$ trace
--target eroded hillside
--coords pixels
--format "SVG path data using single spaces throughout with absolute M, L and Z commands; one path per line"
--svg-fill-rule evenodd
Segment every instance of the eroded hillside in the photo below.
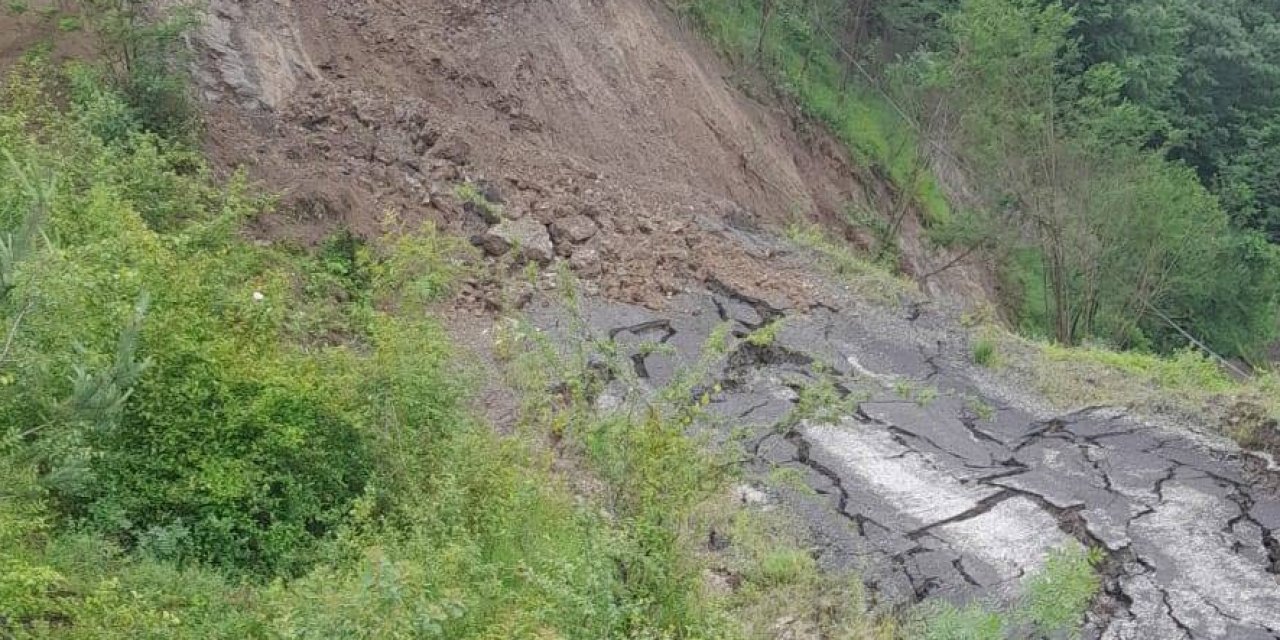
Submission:
M 91 56 L 95 25 L 23 13 L 0 31 L 0 62 L 15 69 L 0 116 L 5 224 L 33 240 L 47 217 L 58 234 L 5 266 L 27 276 L 0 296 L 10 331 L 0 364 L 0 409 L 17 430 L 0 442 L 15 493 L 0 492 L 0 540 L 20 551 L 0 563 L 0 636 L 62 638 L 157 637 L 880 638 L 1098 638 L 1109 640 L 1280 638 L 1280 511 L 1274 459 L 1235 446 L 1193 402 L 1178 402 L 1149 378 L 1041 365 L 1039 347 L 1002 331 L 986 309 L 992 276 L 924 243 L 913 209 L 900 229 L 904 275 L 941 274 L 921 285 L 861 259 L 868 240 L 846 213 L 910 203 L 746 64 L 726 64 L 660 0 L 211 0 L 189 38 L 209 173 L 195 151 L 150 129 L 117 81 L 20 53 L 52 41 L 54 58 Z M 1219 409 L 1258 406 L 1223 393 L 1213 392 Z
M 886 187 L 849 162 L 841 147 L 774 99 L 755 100 L 741 90 L 753 81 L 724 65 L 679 24 L 661 2 L 571 3 L 362 2 L 253 4 L 214 2 L 203 40 L 208 46 L 200 81 L 211 108 L 208 138 L 214 158 L 226 167 L 246 165 L 252 175 L 287 191 L 281 214 L 263 225 L 264 235 L 313 241 L 340 227 L 374 235 L 387 210 L 409 220 L 430 218 L 466 235 L 484 235 L 487 224 L 456 197 L 459 184 L 477 183 L 508 217 L 549 226 L 556 251 L 609 297 L 655 305 L 663 298 L 713 278 L 798 301 L 805 297 L 803 279 L 781 277 L 767 268 L 768 256 L 730 248 L 716 224 L 783 226 L 797 220 L 838 221 L 846 203 L 867 201 L 867 191 Z M 521 221 L 528 245 L 543 245 L 546 233 Z M 918 244 L 906 268 L 923 272 L 927 258 Z
M 213 3 L 199 80 L 211 113 L 207 145 L 222 167 L 247 166 L 252 176 L 285 192 L 283 206 L 254 230 L 261 238 L 313 243 L 340 229 L 375 237 L 389 212 L 401 221 L 431 220 L 479 245 L 493 260 L 515 255 L 544 266 L 560 257 L 583 280 L 595 310 L 584 321 L 599 340 L 641 345 L 626 354 L 635 371 L 605 375 L 602 408 L 670 385 L 681 366 L 692 366 L 717 321 L 733 322 L 740 342 L 705 382 L 720 441 L 744 432 L 751 478 L 811 531 L 820 565 L 863 575 L 881 608 L 902 608 L 928 599 L 1013 601 L 1054 550 L 1078 542 L 1105 555 L 1105 593 L 1089 612 L 1089 635 L 1113 639 L 1277 637 L 1280 588 L 1275 579 L 1277 502 L 1249 488 L 1243 457 L 1112 411 L 1052 412 L 1029 393 L 997 384 L 967 362 L 968 342 L 952 315 L 914 302 L 897 315 L 842 294 L 816 266 L 792 259 L 788 247 L 770 239 L 791 221 L 816 221 L 836 230 L 847 202 L 873 203 L 885 185 L 851 162 L 838 144 L 752 82 L 751 71 L 725 66 L 656 1 L 580 2 L 421 2 Z M 522 309 L 541 294 L 502 299 L 502 277 L 472 281 L 461 306 L 494 311 Z M 844 414 L 795 416 L 815 385 L 831 385 Z M 553 304 L 539 312 L 552 335 L 584 320 Z M 953 300 L 982 293 L 962 274 L 940 285 Z M 906 272 L 924 272 L 929 258 L 908 233 Z M 767 481 L 783 469 L 797 474 L 802 490 L 780 489 Z M 775 343 L 757 344 L 750 337 L 775 322 L 787 327 Z

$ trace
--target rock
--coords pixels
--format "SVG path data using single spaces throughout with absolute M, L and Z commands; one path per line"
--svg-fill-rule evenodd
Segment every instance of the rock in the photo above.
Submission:
M 479 193 L 489 202 L 495 204 L 503 204 L 506 202 L 505 197 L 500 187 L 496 182 L 489 180 L 481 180 L 476 183 Z
M 496 207 L 490 206 L 483 206 L 478 203 L 469 201 L 463 203 L 463 211 L 476 218 L 482 219 L 485 224 L 490 225 L 498 224 L 501 220 Z
M 502 255 L 513 248 L 518 247 L 522 258 L 542 264 L 549 263 L 553 257 L 554 250 L 547 228 L 533 218 L 524 218 L 517 220 L 505 220 L 491 228 L 480 238 L 480 246 L 490 255 Z
M 480 234 L 476 235 L 471 238 L 471 243 L 484 251 L 486 255 L 495 257 L 503 255 L 511 249 L 511 244 L 501 236 L 490 232 Z
M 744 484 L 735 487 L 734 494 L 737 501 L 744 505 L 755 506 L 766 504 L 768 501 L 768 496 L 763 492 L 749 485 Z
M 594 221 L 585 216 L 577 215 L 568 218 L 557 220 L 551 224 L 551 235 L 557 245 L 566 243 L 579 244 L 585 242 L 595 236 L 598 230 Z
M 432 151 L 432 156 L 441 159 L 447 160 L 457 165 L 464 165 L 468 164 L 471 152 L 471 146 L 466 141 L 456 138 L 454 138 L 442 143 Z
M 598 276 L 602 273 L 600 256 L 598 251 L 594 249 L 584 249 L 574 252 L 569 261 L 570 267 L 580 276 L 589 278 Z
M 772 635 L 776 640 L 816 640 L 822 637 L 811 621 L 800 619 L 794 616 L 785 616 L 776 620 L 771 629 Z

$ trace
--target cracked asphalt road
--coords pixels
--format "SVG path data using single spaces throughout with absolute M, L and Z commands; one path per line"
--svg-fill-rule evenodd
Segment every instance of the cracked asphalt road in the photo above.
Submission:
M 752 455 L 751 470 L 758 479 L 779 468 L 793 468 L 811 491 L 770 490 L 809 527 L 821 565 L 832 569 L 859 571 L 879 605 L 894 606 L 939 597 L 958 602 L 1016 598 L 1024 577 L 1036 571 L 1054 548 L 1080 543 L 1104 549 L 1109 557 L 1105 589 L 1088 616 L 1084 636 L 1107 640 L 1280 639 L 1280 499 L 1251 485 L 1238 452 L 1211 447 L 1191 434 L 1142 422 L 1117 409 L 1091 408 L 1064 415 L 1047 414 L 1035 399 L 992 388 L 968 362 L 966 345 L 958 330 L 913 304 L 900 312 L 859 308 L 783 309 L 714 283 L 709 293 L 679 297 L 662 313 L 597 300 L 581 311 L 589 331 L 614 339 L 634 366 L 633 383 L 650 390 L 662 387 L 697 360 L 714 327 L 729 321 L 738 339 L 781 317 L 782 329 L 769 345 L 741 341 L 708 372 L 713 430 L 720 442 L 737 441 Z M 806 416 L 795 413 L 803 390 L 821 383 L 834 390 L 830 410 Z M 564 312 L 552 305 L 533 312 L 536 323 L 568 340 Z M 606 394 L 625 395 L 616 379 Z

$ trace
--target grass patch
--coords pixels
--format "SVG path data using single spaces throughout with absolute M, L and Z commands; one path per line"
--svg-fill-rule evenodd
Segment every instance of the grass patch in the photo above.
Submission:
M 1064 409 L 1101 405 L 1126 407 L 1151 415 L 1169 415 L 1196 424 L 1219 429 L 1244 445 L 1280 454 L 1280 437 L 1275 422 L 1280 419 L 1280 377 L 1273 372 L 1261 372 L 1247 379 L 1236 379 L 1210 357 L 1196 351 L 1186 350 L 1167 356 L 1136 352 L 1122 352 L 1099 346 L 1065 347 L 1039 340 L 1028 339 L 996 328 L 982 330 L 997 344 L 1003 371 L 1015 379 L 1027 382 L 1054 404 Z
M 973 362 L 979 366 L 987 368 L 993 368 L 997 366 L 998 362 L 998 349 L 995 341 L 984 337 L 974 342 L 972 350 L 972 356 Z
M 474 183 L 468 182 L 455 186 L 454 195 L 463 203 L 464 207 L 474 212 L 482 218 L 486 223 L 493 224 L 500 222 L 503 215 L 503 207 L 499 204 L 492 202 Z
M 1043 569 L 1026 583 L 1021 608 L 1021 616 L 1046 635 L 1052 637 L 1076 628 L 1084 613 L 1101 587 L 1101 579 L 1096 570 L 1103 560 L 1103 552 L 1098 548 L 1086 550 L 1073 547 L 1054 551 L 1047 560 Z
M 966 398 L 965 402 L 965 406 L 967 410 L 971 411 L 974 416 L 981 420 L 992 420 L 995 415 L 995 408 L 981 398 L 976 396 Z
M 919 168 L 928 162 L 922 156 L 912 128 L 882 95 L 851 78 L 851 74 L 842 63 L 837 45 L 816 29 L 806 16 L 781 11 L 771 19 L 763 38 L 760 0 L 689 0 L 675 3 L 677 9 L 692 19 L 711 42 L 730 59 L 740 62 L 758 62 L 776 89 L 793 99 L 810 117 L 824 124 L 846 145 L 856 162 L 882 168 L 896 185 L 919 204 L 929 224 L 944 224 L 951 219 L 950 207 L 930 171 Z
M 948 603 L 925 604 L 919 611 L 908 637 L 926 640 L 1003 640 L 1016 630 L 1031 628 L 1037 632 L 1030 637 L 1063 637 L 1077 629 L 1093 599 L 1102 587 L 1097 568 L 1103 560 L 1102 551 L 1095 549 L 1085 549 L 1076 543 L 1052 552 L 1042 568 L 1024 581 L 1024 596 L 1011 608 L 1002 610 L 974 603 L 962 608 Z
M 780 318 L 770 322 L 765 326 L 751 332 L 745 339 L 747 343 L 757 347 L 767 347 L 772 345 L 776 340 L 784 325 L 784 319 Z
M 854 291 L 872 301 L 887 304 L 897 303 L 904 298 L 911 298 L 920 294 L 916 284 L 908 279 L 896 275 L 860 255 L 846 244 L 830 236 L 820 228 L 814 225 L 794 224 L 787 229 L 787 238 L 799 247 L 812 252 L 821 258 L 821 266 L 830 270 Z

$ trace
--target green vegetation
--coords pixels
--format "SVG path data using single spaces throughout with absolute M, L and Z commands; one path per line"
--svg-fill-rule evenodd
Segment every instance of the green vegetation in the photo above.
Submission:
M 1008 611 L 993 610 L 976 603 L 960 608 L 946 603 L 924 608 L 924 618 L 916 624 L 916 637 L 928 640 L 1004 640 L 1014 630 L 1028 624 L 1038 632 L 1034 637 L 1061 637 L 1075 631 L 1102 584 L 1096 569 L 1103 560 L 1103 553 L 1097 549 L 1086 549 L 1074 544 L 1051 553 L 1044 566 L 1025 581 L 1025 594 L 1013 609 Z
M 687 0 L 674 4 L 742 68 L 757 67 L 772 85 L 848 144 L 860 162 L 881 170 L 900 191 L 873 216 L 854 210 L 850 223 L 870 229 L 877 238 L 877 259 L 892 259 L 901 218 L 910 204 L 919 205 L 931 223 L 930 237 L 960 252 L 987 256 L 1003 272 L 1005 304 L 1019 329 L 1070 345 L 1096 340 L 1117 348 L 1170 354 L 1196 341 L 1226 356 L 1258 357 L 1276 335 L 1280 302 L 1280 255 L 1260 231 L 1280 239 L 1280 192 L 1268 183 L 1280 156 L 1269 151 L 1277 122 L 1277 56 L 1269 46 L 1277 18 L 1267 3 L 1131 0 L 1101 6 L 1073 0 L 894 0 L 878 3 L 825 0 Z M 962 172 L 963 207 L 948 207 L 933 175 L 939 157 L 948 172 Z M 801 243 L 823 246 L 802 230 Z
M 991 420 L 995 415 L 995 408 L 983 400 L 979 397 L 968 397 L 965 402 L 965 408 L 980 420 Z
M 7 81 L 0 123 L 5 288 L 0 302 L 6 329 L 0 413 L 4 418 L 0 537 L 7 548 L 0 576 L 0 616 L 6 637 L 99 638 L 332 637 L 615 637 L 677 627 L 696 612 L 650 598 L 618 571 L 621 554 L 642 565 L 648 550 L 629 543 L 628 528 L 577 502 L 525 440 L 502 440 L 461 411 L 462 387 L 441 330 L 421 313 L 421 304 L 445 293 L 464 249 L 427 228 L 395 234 L 370 247 L 346 235 L 333 239 L 316 255 L 250 245 L 237 236 L 238 223 L 263 207 L 239 185 L 217 186 L 194 153 L 137 125 L 104 140 L 104 120 L 133 111 L 107 84 L 88 92 L 83 68 L 63 75 L 36 58 L 19 67 Z M 54 82 L 76 87 L 66 111 L 48 101 Z
M 1049 556 L 1043 569 L 1028 581 L 1022 604 L 1023 616 L 1039 630 L 1050 637 L 1075 629 L 1101 587 L 1101 579 L 1096 570 L 1104 558 L 1103 550 L 1096 548 L 1087 549 L 1071 548 L 1057 550 Z
M 773 344 L 776 340 L 779 333 L 783 329 L 784 319 L 780 318 L 770 322 L 766 325 L 751 332 L 744 340 L 749 344 L 759 347 L 767 347 Z
M 486 222 L 491 224 L 499 222 L 502 218 L 503 209 L 501 205 L 490 201 L 474 184 L 467 182 L 458 185 L 455 189 L 455 196 L 467 206 L 473 208 Z
M 1008 637 L 1006 631 L 1008 623 L 1000 613 L 989 610 L 978 604 L 971 604 L 962 608 L 947 604 L 941 604 L 929 612 L 927 621 L 922 625 L 924 629 L 919 635 L 924 640 L 1003 640 Z
M 779 423 L 778 428 L 784 431 L 792 429 L 805 421 L 812 421 L 822 424 L 834 424 L 856 412 L 859 404 L 867 399 L 867 394 L 851 392 L 841 389 L 831 377 L 824 376 L 800 388 L 795 406 L 783 421 Z
M 1280 420 L 1280 380 L 1275 373 L 1260 373 L 1248 378 L 1238 378 L 1227 372 L 1220 363 L 1198 351 L 1185 350 L 1166 356 L 1135 352 L 1119 352 L 1109 348 L 1088 345 L 1068 348 L 988 329 L 986 333 L 999 344 L 1003 364 L 1010 374 L 1029 381 L 1049 399 L 1064 408 L 1102 405 L 1131 407 L 1141 411 L 1173 413 L 1199 424 L 1215 424 L 1247 446 L 1262 446 L 1273 452 L 1280 451 L 1275 440 L 1275 421 Z M 1241 411 L 1250 414 L 1242 421 Z
M 1146 121 L 1135 116 L 1136 106 L 1119 92 L 1124 76 L 1111 64 L 1072 73 L 1082 60 L 1070 33 L 1077 19 L 1057 3 L 1026 0 L 962 0 L 943 20 L 949 41 L 916 61 L 931 74 L 931 82 L 950 95 L 959 120 L 963 154 L 983 179 L 986 205 L 979 213 L 1012 260 L 1023 282 L 1044 282 L 1026 289 L 1021 301 L 1032 326 L 1066 345 L 1095 337 L 1119 347 L 1171 351 L 1188 343 L 1183 331 L 1199 337 L 1217 351 L 1230 354 L 1253 353 L 1275 336 L 1280 264 L 1276 251 L 1251 232 L 1232 229 L 1226 213 L 1191 170 L 1143 144 Z
M 856 292 L 875 302 L 892 303 L 916 297 L 919 293 L 918 287 L 909 280 L 893 274 L 884 267 L 864 258 L 848 245 L 830 236 L 817 226 L 796 224 L 788 228 L 787 237 L 792 243 L 813 253 L 821 260 L 820 266 L 829 270 L 838 276 Z
M 789 97 L 812 118 L 826 125 L 848 148 L 858 163 L 878 168 L 887 174 L 902 193 L 894 206 L 895 211 L 917 204 L 930 222 L 942 224 L 950 218 L 950 208 L 933 177 L 914 130 L 899 111 L 874 88 L 853 77 L 849 56 L 833 33 L 839 33 L 858 18 L 845 3 L 813 0 L 673 0 L 678 10 L 689 16 L 721 51 L 742 64 L 757 64 L 777 89 Z
M 980 366 L 989 368 L 997 366 L 999 356 L 996 344 L 993 340 L 984 337 L 975 341 L 972 348 L 972 356 L 974 363 Z

